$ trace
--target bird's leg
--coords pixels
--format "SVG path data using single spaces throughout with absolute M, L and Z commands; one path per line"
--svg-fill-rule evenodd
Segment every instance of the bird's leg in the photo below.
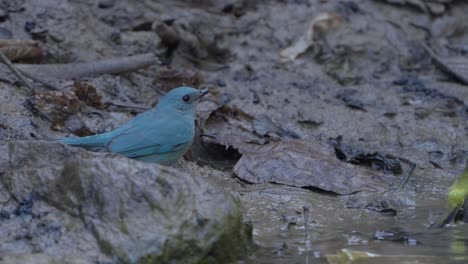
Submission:
M 463 208 L 463 222 L 468 223 L 468 198 L 465 198 Z

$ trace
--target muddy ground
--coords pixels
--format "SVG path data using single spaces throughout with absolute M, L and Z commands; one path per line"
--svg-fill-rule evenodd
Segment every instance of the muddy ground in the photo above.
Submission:
M 2 69 L 0 88 L 0 140 L 41 140 L 73 135 L 81 136 L 109 131 L 144 109 L 153 106 L 165 91 L 182 84 L 209 89 L 211 93 L 199 106 L 198 131 L 211 137 L 198 137 L 192 151 L 175 167 L 208 179 L 239 198 L 247 221 L 253 225 L 253 240 L 258 245 L 245 261 L 255 263 L 298 263 L 327 262 L 326 257 L 349 249 L 378 254 L 378 263 L 399 261 L 433 263 L 448 259 L 454 262 L 468 258 L 466 226 L 460 225 L 441 231 L 427 231 L 428 227 L 444 209 L 447 187 L 463 169 L 468 150 L 468 87 L 437 64 L 429 52 L 445 59 L 461 58 L 461 69 L 468 51 L 467 4 L 462 1 L 407 1 L 316 1 L 312 0 L 238 1 L 221 0 L 153 1 L 100 1 L 16 0 L 0 1 L 2 34 L 6 38 L 36 40 L 43 51 L 43 57 L 26 63 L 72 63 L 145 53 L 155 53 L 159 63 L 141 70 L 117 75 L 105 75 L 80 79 L 96 92 L 85 92 L 85 99 L 76 92 L 80 85 L 72 80 L 48 80 L 59 92 L 53 93 L 39 82 L 33 82 L 35 92 L 19 84 L 7 69 Z M 311 30 L 315 33 L 308 49 L 291 60 L 280 56 L 281 51 L 290 46 Z M 375 240 L 374 236 L 377 230 L 394 231 L 402 236 L 392 241 Z M 317 30 L 310 22 L 324 13 L 329 16 Z M 348 150 L 351 154 L 341 162 L 334 149 Z M 405 174 L 414 163 L 415 169 L 407 183 L 400 187 Z M 397 162 L 402 167 L 394 169 L 388 163 Z M 254 161 L 261 159 L 270 165 L 262 166 Z M 348 163 L 356 155 L 364 158 Z M 373 258 L 366 256 L 364 262 L 371 263 Z M 268 149 L 282 143 L 278 149 Z

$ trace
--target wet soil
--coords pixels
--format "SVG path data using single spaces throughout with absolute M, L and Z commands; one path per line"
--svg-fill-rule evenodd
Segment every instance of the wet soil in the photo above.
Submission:
M 150 52 L 157 54 L 159 64 L 131 73 L 95 77 L 82 80 L 94 87 L 104 102 L 151 107 L 163 93 L 173 86 L 182 84 L 210 88 L 211 96 L 201 105 L 199 120 L 203 133 L 214 136 L 242 153 L 246 140 L 260 144 L 267 142 L 297 140 L 327 144 L 330 139 L 340 138 L 343 143 L 369 153 L 377 152 L 398 158 L 404 173 L 412 163 L 417 167 L 404 188 L 375 192 L 360 191 L 342 195 L 315 188 L 300 188 L 272 183 L 251 184 L 235 176 L 233 166 L 240 155 L 231 155 L 232 163 L 215 160 L 203 150 L 192 149 L 192 155 L 175 166 L 180 169 L 211 180 L 240 199 L 246 221 L 251 221 L 256 249 L 245 261 L 249 263 L 298 263 L 327 262 L 326 256 L 336 254 L 345 249 L 374 253 L 380 256 L 363 259 L 363 263 L 417 262 L 432 263 L 465 261 L 468 257 L 467 226 L 462 224 L 440 231 L 428 231 L 428 227 L 444 209 L 447 188 L 462 171 L 468 151 L 468 88 L 435 65 L 423 46 L 429 46 L 443 56 L 466 57 L 468 38 L 465 17 L 468 5 L 462 1 L 446 2 L 443 12 L 437 14 L 411 5 L 393 5 L 383 1 L 261 1 L 196 0 L 176 1 L 97 1 L 20 0 L 0 2 L 0 6 L 8 15 L 0 25 L 18 39 L 36 39 L 45 52 L 41 63 L 69 63 Z M 65 126 L 53 126 L 50 120 L 32 112 L 28 104 L 33 93 L 15 82 L 15 77 L 3 68 L 0 86 L 0 140 L 23 139 L 32 140 L 56 138 L 71 134 L 74 122 L 94 133 L 109 131 L 130 118 L 140 110 L 134 108 L 113 106 L 105 108 L 82 104 L 77 112 L 65 117 Z M 293 60 L 284 61 L 279 54 L 307 32 L 313 19 L 326 11 L 339 16 L 339 25 L 319 36 L 308 50 Z M 378 231 L 396 230 L 405 234 L 402 239 L 391 241 L 375 240 L 374 234 Z M 262 130 L 251 120 L 265 114 L 275 125 Z M 386 173 L 390 186 L 398 186 L 404 176 Z M 60 90 L 72 90 L 73 81 L 52 81 Z M 47 92 L 40 84 L 36 84 L 38 94 Z M 304 221 L 304 207 L 308 208 L 308 222 Z M 25 24 L 34 28 L 26 31 Z M 216 106 L 207 105 L 210 99 Z

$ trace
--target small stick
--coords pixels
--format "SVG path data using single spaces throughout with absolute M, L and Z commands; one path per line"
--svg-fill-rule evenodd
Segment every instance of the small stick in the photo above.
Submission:
M 33 47 L 38 46 L 38 42 L 37 42 L 33 40 L 28 40 L 10 39 L 1 39 L 0 42 L 0 48 L 2 48 L 14 46 L 29 46 Z
M 31 90 L 34 90 L 34 88 L 32 85 L 23 75 L 11 62 L 5 55 L 1 50 L 0 52 L 0 62 L 1 62 L 6 65 L 15 76 L 27 87 Z
M 442 58 L 435 54 L 433 50 L 424 43 L 422 43 L 422 45 L 425 50 L 440 68 L 445 72 L 451 75 L 459 81 L 466 85 L 467 83 L 468 85 L 468 78 L 462 74 L 454 70 L 449 66 L 446 64 Z
M 155 64 L 157 61 L 155 55 L 151 53 L 150 53 L 131 56 L 107 59 L 98 61 L 79 63 L 61 64 L 15 64 L 16 67 L 27 74 L 32 78 L 43 81 L 45 79 L 74 79 L 88 77 L 105 74 L 116 74 L 118 73 L 135 71 L 142 68 Z
M 214 136 L 209 134 L 202 133 L 201 132 L 200 137 L 206 137 L 217 140 L 218 139 Z
M 409 163 L 410 166 L 406 172 L 405 175 L 404 179 L 401 182 L 397 189 L 397 191 L 401 190 L 405 185 L 414 172 L 416 165 L 413 163 Z
M 42 84 L 43 85 L 48 88 L 52 90 L 60 90 L 57 87 L 53 85 L 48 82 L 34 76 L 31 76 L 29 73 L 22 71 L 19 70 L 23 75 L 32 80 Z
M 143 112 L 148 110 L 151 109 L 151 108 L 144 105 L 131 104 L 119 103 L 111 102 L 106 103 L 105 104 L 114 106 L 118 107 L 134 109 L 138 112 Z
M 310 246 L 311 242 L 310 241 L 309 224 L 309 207 L 305 206 L 303 206 L 304 220 L 305 239 L 305 241 L 307 250 L 310 250 Z

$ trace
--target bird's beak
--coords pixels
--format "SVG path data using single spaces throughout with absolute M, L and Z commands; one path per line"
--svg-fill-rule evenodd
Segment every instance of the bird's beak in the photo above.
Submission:
M 209 93 L 208 89 L 202 89 L 204 90 L 199 90 L 199 94 L 198 99 L 199 99 Z

